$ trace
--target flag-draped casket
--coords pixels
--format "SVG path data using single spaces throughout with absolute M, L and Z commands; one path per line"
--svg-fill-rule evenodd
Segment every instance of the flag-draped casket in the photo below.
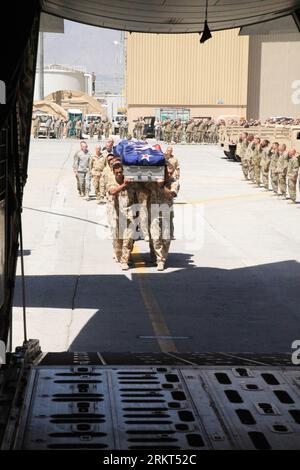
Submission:
M 159 144 L 151 145 L 143 141 L 135 141 L 121 140 L 114 148 L 114 154 L 119 156 L 122 160 L 124 171 L 124 176 L 128 179 L 135 181 L 139 181 L 143 182 L 148 181 L 156 181 L 164 178 L 165 161 L 165 157 Z

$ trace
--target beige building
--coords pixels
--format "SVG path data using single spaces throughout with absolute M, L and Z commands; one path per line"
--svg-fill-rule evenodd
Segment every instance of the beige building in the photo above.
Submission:
M 130 123 L 139 116 L 156 115 L 159 109 L 176 108 L 190 109 L 190 116 L 208 116 L 217 117 L 221 115 L 230 115 L 245 116 L 247 101 L 248 49 L 249 37 L 238 37 L 238 29 L 213 33 L 213 39 L 204 44 L 200 44 L 198 34 L 191 34 L 165 35 L 132 33 L 126 35 L 126 96 Z
M 128 109 L 128 117 L 130 122 L 141 116 L 153 115 L 157 116 L 166 115 L 200 117 L 209 116 L 216 118 L 227 115 L 259 119 L 281 115 L 300 117 L 300 37 L 299 33 L 239 36 L 239 28 L 220 32 L 213 32 L 213 38 L 204 44 L 199 44 L 199 34 L 164 35 L 136 33 L 126 34 L 126 98 Z
M 249 40 L 247 36 L 238 37 L 238 29 L 219 32 L 213 33 L 213 39 L 208 41 L 204 44 L 199 44 L 199 34 L 160 35 L 136 33 L 126 34 L 126 97 L 128 108 L 128 117 L 130 122 L 139 116 L 156 115 L 161 110 L 189 110 L 190 116 L 211 116 L 216 118 L 222 115 L 229 115 L 246 116 L 248 64 L 248 46 Z
M 265 119 L 272 116 L 283 116 L 300 117 L 300 33 L 295 33 L 285 34 L 254 35 L 249 37 L 249 54 L 248 95 L 248 105 L 247 114 L 249 118 L 259 119 Z

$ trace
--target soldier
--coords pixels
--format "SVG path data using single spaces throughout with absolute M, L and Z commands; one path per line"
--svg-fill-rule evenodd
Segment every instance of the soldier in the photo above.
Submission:
M 190 119 L 187 124 L 186 129 L 186 143 L 191 144 L 193 139 L 193 135 L 194 121 L 193 119 Z
M 162 125 L 161 121 L 157 120 L 156 120 L 154 125 L 155 129 L 155 138 L 158 142 L 159 141 L 162 139 Z
M 279 147 L 279 143 L 275 141 L 272 145 L 271 159 L 270 168 L 270 172 L 272 190 L 276 196 L 278 192 L 278 181 L 277 166 L 279 155 L 279 150 L 278 152 Z
M 248 159 L 249 169 L 249 175 L 252 182 L 255 183 L 255 172 L 254 168 L 258 153 L 260 144 L 260 138 L 256 136 L 255 135 L 254 141 L 252 145 L 252 151 L 250 154 L 249 161 Z
M 254 179 L 257 186 L 260 187 L 261 181 L 261 161 L 263 156 L 264 150 L 267 146 L 268 145 L 268 141 L 266 140 L 262 140 L 253 156 L 254 172 Z
M 120 122 L 119 127 L 119 133 L 120 139 L 124 139 L 124 121 L 123 118 Z
M 287 171 L 288 185 L 289 195 L 292 203 L 296 203 L 296 187 L 299 169 L 299 157 L 296 153 L 296 149 L 292 149 L 288 151 L 288 164 Z
M 133 128 L 133 138 L 137 138 L 138 132 L 138 121 L 136 121 Z
M 114 139 L 110 137 L 111 138 L 108 138 L 105 145 L 102 149 L 102 154 L 104 155 L 105 159 L 105 167 L 107 164 L 107 159 L 108 155 L 113 154 Z
M 115 157 L 112 153 L 106 153 L 105 161 L 105 165 L 100 179 L 100 188 L 99 188 L 101 196 L 103 193 L 104 197 L 103 203 L 107 198 L 107 203 L 111 202 L 108 200 L 107 196 L 107 192 L 109 184 L 113 178 L 112 166 L 115 162 L 120 161 L 119 157 Z M 104 150 L 102 153 L 103 157 L 104 155 Z M 108 210 L 109 212 L 109 207 Z
M 66 134 L 67 138 L 71 138 L 72 137 L 72 133 L 73 125 L 72 121 L 70 119 L 67 121 L 66 128 L 66 132 L 67 130 Z
M 240 159 L 242 166 L 242 171 L 243 169 L 243 161 L 247 150 L 248 144 L 248 134 L 247 132 L 240 134 L 240 138 L 239 141 L 237 145 L 236 154 L 239 159 Z
M 83 140 L 80 144 L 81 150 L 75 153 L 74 157 L 73 170 L 75 174 L 78 179 L 78 183 L 77 187 L 79 191 L 79 196 L 85 196 L 86 200 L 89 200 L 90 186 L 90 165 L 91 153 L 89 152 L 87 143 Z
M 173 155 L 173 148 L 172 146 L 168 146 L 166 150 L 165 155 L 166 162 L 168 162 L 173 165 L 174 169 L 174 179 L 175 177 L 178 181 L 180 177 L 180 167 L 178 159 Z
M 177 143 L 181 144 L 183 139 L 184 127 L 185 127 L 183 122 L 180 119 L 179 121 L 179 126 L 178 124 L 176 139 L 177 137 Z
M 267 140 L 265 140 L 267 144 L 264 148 L 261 160 L 261 165 L 262 183 L 265 189 L 269 191 L 269 173 L 271 158 L 271 149 L 269 149 L 269 143 L 271 143 Z
M 120 136 L 121 138 L 126 139 L 128 138 L 128 126 L 129 124 L 127 120 L 127 117 L 123 117 L 125 118 L 122 121 L 122 137 Z
M 281 198 L 286 199 L 287 181 L 286 182 L 287 177 L 288 157 L 288 155 L 286 151 L 286 146 L 287 145 L 283 144 L 279 146 L 279 156 L 277 164 L 276 172 L 278 176 L 280 195 Z
M 145 123 L 142 117 L 140 117 L 137 122 L 137 139 L 140 140 L 143 138 L 144 130 Z
M 56 139 L 59 139 L 60 137 L 60 119 L 58 118 L 56 118 L 54 122 L 54 134 Z
M 34 138 L 38 138 L 39 137 L 40 121 L 38 115 L 37 115 L 34 120 L 33 129 Z
M 59 139 L 62 139 L 64 136 L 64 121 L 62 117 L 59 121 L 59 130 L 58 128 L 59 135 Z
M 149 202 L 150 204 L 150 234 L 151 238 L 150 243 L 150 250 L 152 257 L 156 259 L 158 271 L 163 271 L 164 269 L 170 246 L 171 241 L 174 237 L 173 219 L 174 215 L 173 206 L 173 199 L 177 196 L 179 189 L 179 182 L 174 177 L 174 168 L 169 162 L 166 166 L 165 179 L 157 183 L 147 183 L 146 187 L 150 192 Z
M 110 130 L 111 132 L 112 125 L 111 121 L 107 118 L 106 118 L 103 123 L 103 127 L 105 138 L 108 139 L 110 135 Z
M 210 142 L 213 144 L 217 144 L 218 142 L 218 126 L 216 122 L 212 120 L 211 127 Z
M 103 123 L 101 119 L 100 121 L 98 121 L 96 126 L 97 134 L 97 139 L 101 141 L 102 141 L 103 131 Z
M 105 199 L 105 194 L 103 185 L 101 185 L 101 181 L 102 175 L 105 165 L 105 158 L 101 152 L 101 148 L 100 144 L 96 144 L 95 148 L 95 152 L 92 156 L 90 162 L 90 173 L 92 178 L 95 191 L 97 204 L 103 203 Z
M 243 133 L 241 134 L 240 134 L 238 139 L 236 145 L 235 159 L 239 161 L 241 161 L 241 154 L 243 154 L 244 149 L 242 147 L 244 137 L 244 133 Z
M 124 178 L 122 164 L 119 162 L 115 162 L 113 166 L 114 181 L 111 182 L 108 188 L 108 194 L 112 197 L 115 209 L 115 217 L 113 231 L 113 245 L 116 259 L 121 265 L 121 270 L 128 270 L 130 265 L 128 265 L 133 245 L 134 233 L 133 229 L 134 225 L 134 214 L 131 209 L 135 202 L 135 193 L 134 184 Z
M 76 122 L 75 128 L 76 132 L 76 137 L 77 139 L 81 139 L 82 137 L 82 123 L 80 119 L 79 118 Z
M 172 131 L 172 139 L 176 144 L 180 142 L 181 140 L 181 124 L 180 120 L 176 120 L 174 123 Z
M 128 139 L 128 135 L 129 123 L 127 119 L 127 117 L 125 117 L 124 120 L 124 139 Z
M 90 139 L 92 139 L 94 135 L 95 125 L 94 121 L 92 119 L 89 124 L 89 135 Z
M 250 174 L 250 161 L 252 152 L 255 146 L 254 140 L 254 136 L 253 134 L 249 134 L 247 138 L 247 143 L 248 143 L 243 160 L 242 165 L 242 169 L 246 180 L 249 180 Z
M 200 123 L 199 128 L 199 133 L 198 142 L 201 143 L 205 143 L 205 137 L 207 129 L 207 122 L 206 120 L 202 120 Z
M 164 129 L 164 134 L 165 142 L 169 144 L 171 143 L 172 135 L 172 125 L 170 120 L 168 120 L 165 122 Z

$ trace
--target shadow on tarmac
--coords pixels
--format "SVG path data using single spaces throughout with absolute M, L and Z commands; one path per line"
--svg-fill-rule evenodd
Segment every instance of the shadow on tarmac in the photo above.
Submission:
M 151 343 L 140 338 L 144 335 L 154 334 L 148 309 L 141 291 L 141 285 L 154 300 L 172 336 L 179 336 L 178 340 L 174 339 L 178 351 L 198 351 L 227 352 L 231 351 L 265 353 L 275 352 L 279 353 L 291 351 L 291 345 L 293 341 L 300 338 L 300 264 L 293 260 L 230 270 L 207 267 L 195 267 L 192 263 L 191 255 L 179 253 L 170 253 L 168 267 L 181 268 L 176 271 L 152 272 L 146 273 L 131 269 L 131 279 L 119 271 L 120 275 L 76 275 L 26 276 L 27 296 L 27 307 L 62 309 L 77 309 L 93 309 L 98 310 L 85 325 L 71 344 L 70 350 L 85 351 L 149 351 L 152 346 L 159 351 L 156 339 Z M 18 275 L 15 295 L 14 306 L 21 307 L 21 281 Z M 145 262 L 145 270 L 151 264 L 147 254 L 140 254 Z

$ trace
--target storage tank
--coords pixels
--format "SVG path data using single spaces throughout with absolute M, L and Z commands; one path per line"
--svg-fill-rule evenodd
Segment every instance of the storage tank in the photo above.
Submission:
M 86 76 L 85 78 L 86 71 L 84 67 L 78 66 L 74 66 L 60 65 L 56 64 L 54 65 L 48 65 L 44 67 L 44 94 L 43 98 L 51 93 L 55 92 L 59 90 L 72 90 L 86 92 Z M 37 70 L 35 83 L 34 100 L 40 99 L 39 94 L 39 80 L 40 76 L 38 68 Z

